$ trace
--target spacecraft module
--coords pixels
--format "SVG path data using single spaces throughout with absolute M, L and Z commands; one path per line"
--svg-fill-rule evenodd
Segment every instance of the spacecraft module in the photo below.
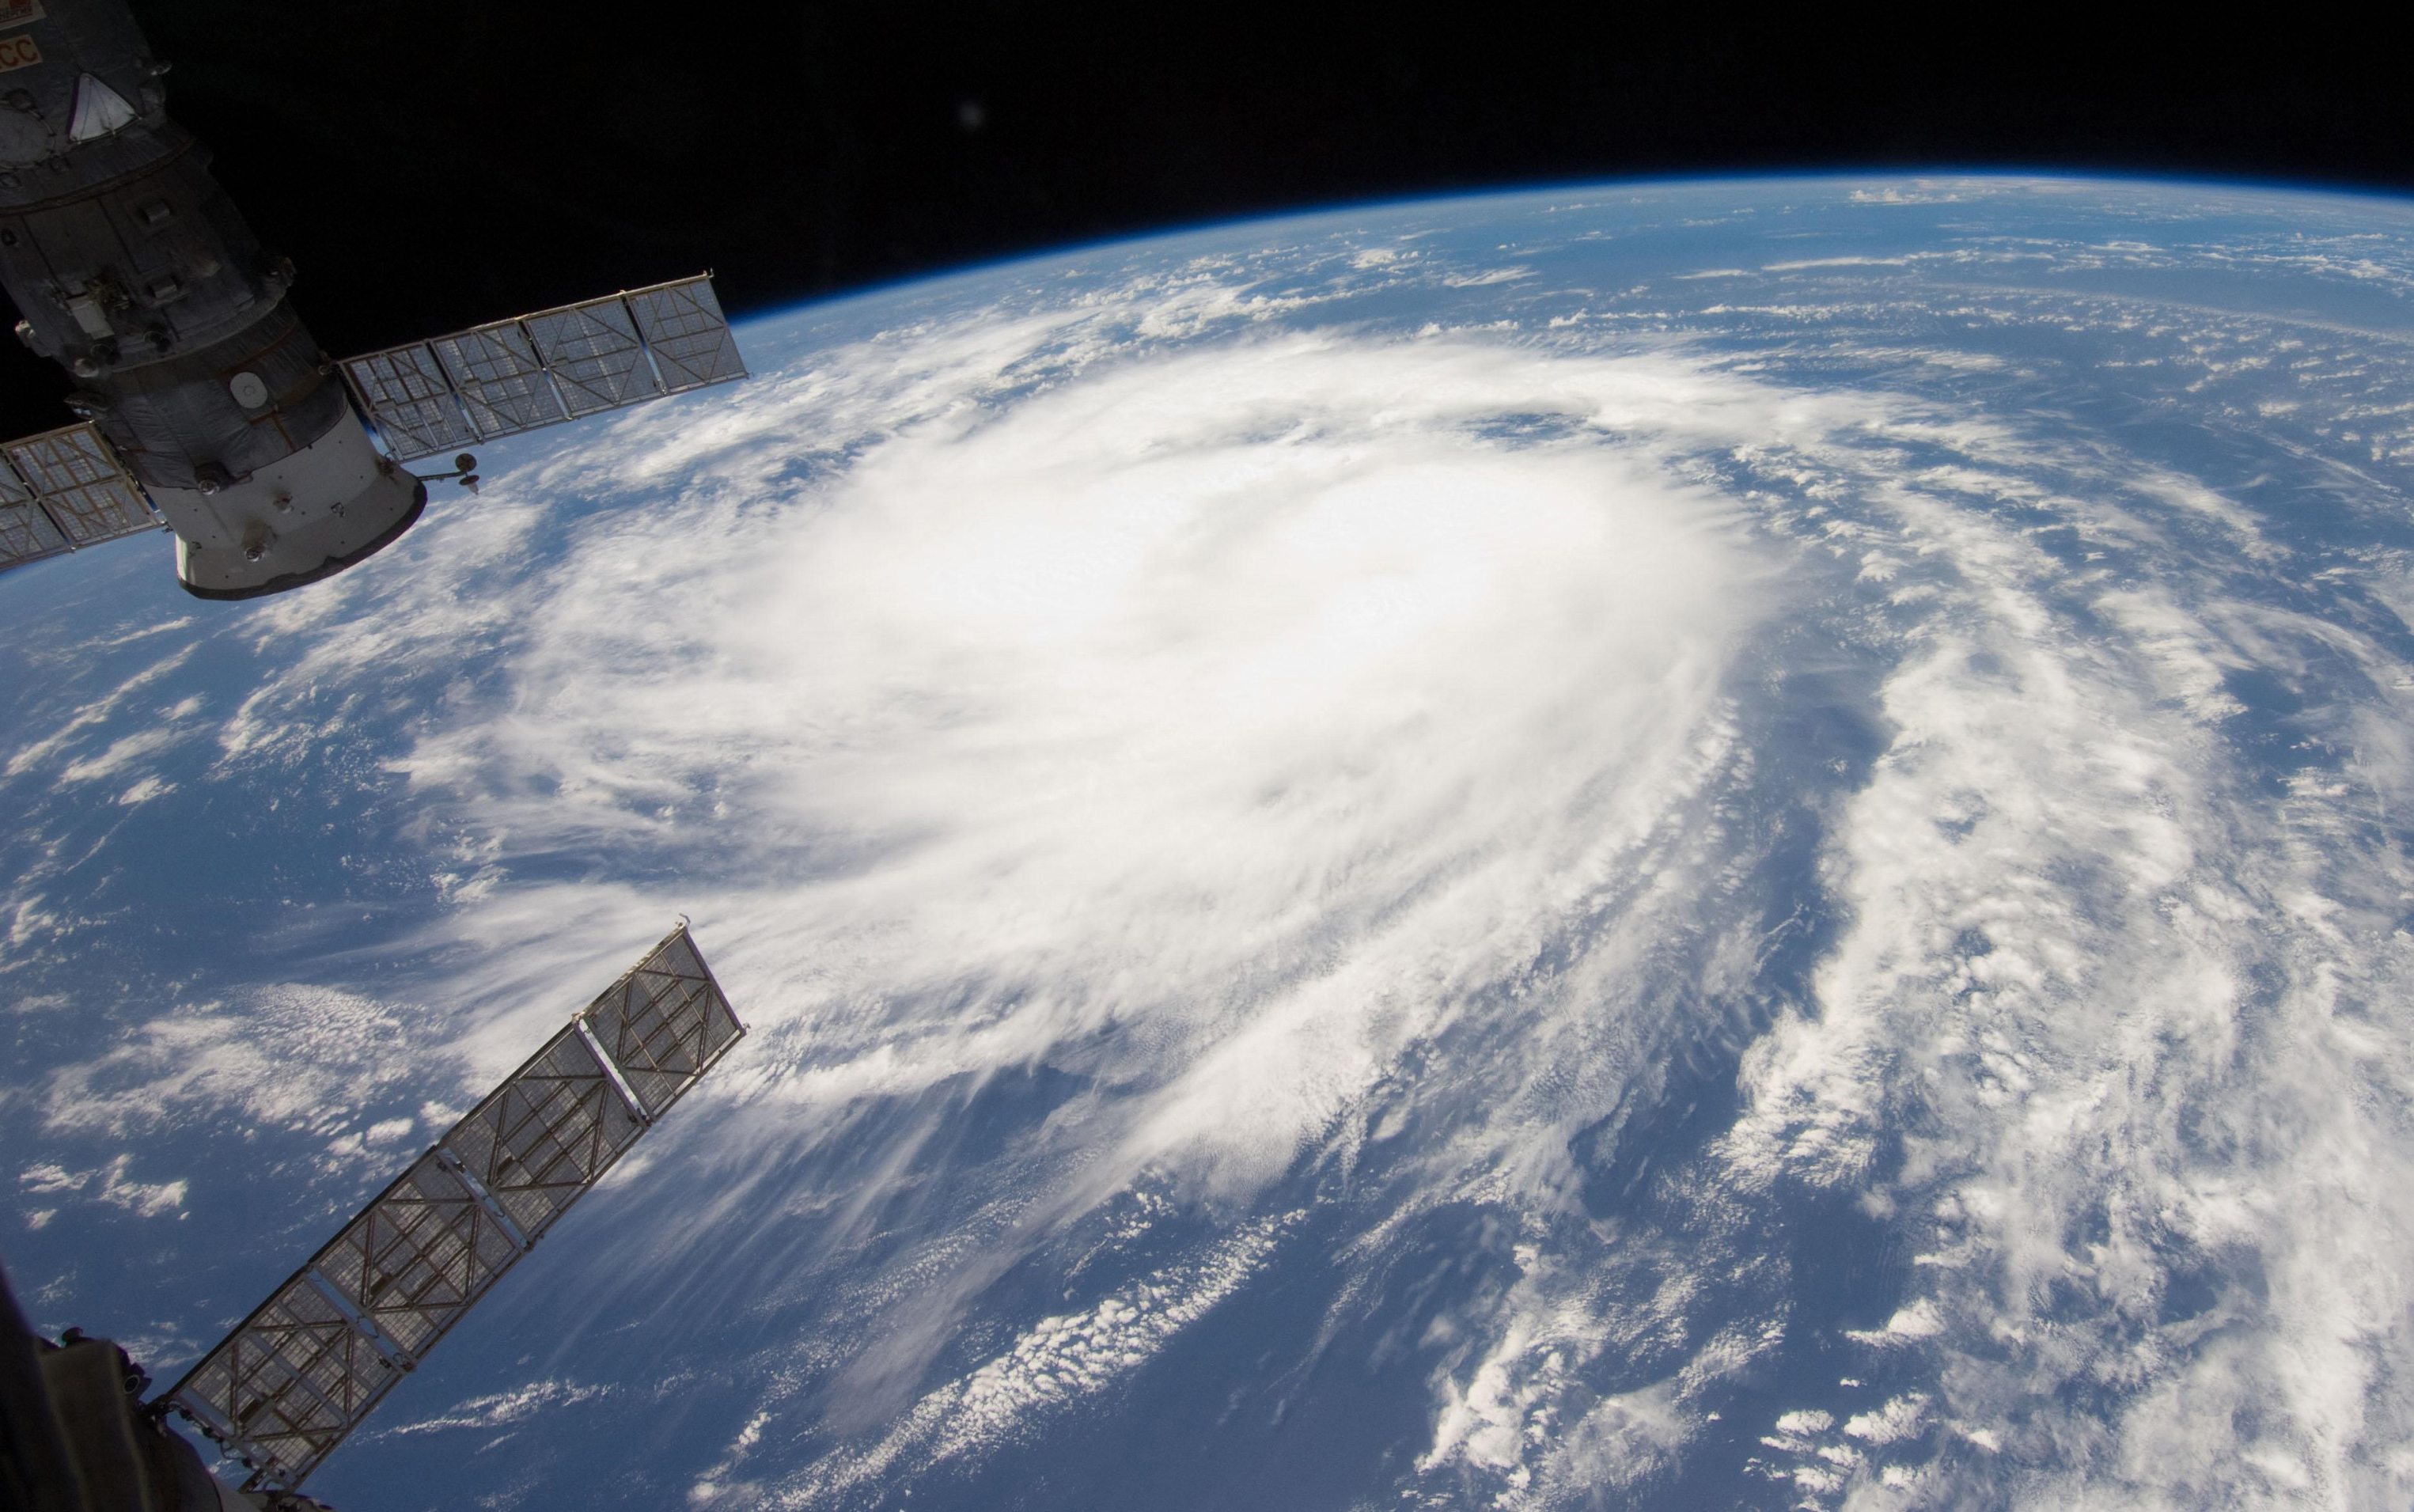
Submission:
M 706 274 L 503 321 L 336 363 L 323 355 L 288 300 L 293 264 L 264 250 L 208 169 L 207 150 L 166 115 L 162 74 L 123 0 L 7 0 L 0 4 L 0 279 L 22 315 L 15 331 L 31 350 L 62 365 L 79 384 L 67 402 L 83 422 L 0 445 L 0 569 L 161 527 L 174 533 L 177 579 L 198 597 L 238 600 L 301 587 L 364 560 L 406 531 L 426 504 L 428 481 L 402 464 L 471 443 L 748 375 Z M 474 460 L 465 456 L 445 477 L 468 475 Z

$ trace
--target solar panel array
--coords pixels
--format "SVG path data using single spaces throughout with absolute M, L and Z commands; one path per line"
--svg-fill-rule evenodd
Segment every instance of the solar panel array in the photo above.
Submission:
M 408 460 L 667 395 L 749 376 L 707 274 L 483 325 L 445 337 L 350 358 L 340 365 L 351 391 L 398 459 Z
M 163 527 L 145 495 L 93 425 L 80 424 L 0 443 L 0 570 L 106 541 Z
M 492 1092 L 191 1370 L 165 1399 L 253 1470 L 245 1489 L 295 1489 L 373 1408 L 376 1403 L 745 1031 L 682 924 Z

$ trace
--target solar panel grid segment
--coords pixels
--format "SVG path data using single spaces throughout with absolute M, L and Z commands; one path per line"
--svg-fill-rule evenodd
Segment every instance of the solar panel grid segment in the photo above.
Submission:
M 460 1120 L 182 1380 L 167 1397 L 255 1469 L 251 1485 L 297 1486 L 417 1361 L 711 1064 L 745 1032 L 682 924 Z M 618 1087 L 622 1080 L 642 1087 L 642 1107 L 631 1107 Z
M 541 357 L 558 383 L 564 408 L 574 417 L 634 403 L 663 392 L 623 298 L 618 294 L 577 306 L 529 315 L 522 320 Z
M 6 463 L 0 463 L 0 570 L 70 549 L 70 543 L 37 503 L 34 492 Z
M 160 524 L 129 482 L 120 479 L 82 486 L 57 493 L 45 493 L 42 502 L 46 511 L 78 546 L 94 545 L 157 529 Z
M 97 432 L 88 425 L 76 425 L 15 440 L 0 447 L 21 477 L 37 493 L 51 494 L 124 475 Z
M 77 546 L 95 544 L 156 528 L 159 523 L 131 478 L 124 471 L 97 431 L 86 423 L 0 444 L 13 471 L 31 487 L 58 528 Z
M 146 499 L 97 430 L 84 423 L 0 443 L 0 569 L 68 550 L 153 530 L 160 526 Z
M 652 1117 L 657 1116 L 744 1032 L 693 946 L 683 935 L 675 936 L 589 1009 L 589 1019 L 600 1040 Z
M 431 348 L 424 342 L 348 359 L 340 366 L 355 397 L 398 459 L 409 460 L 447 451 L 478 439 Z
M 240 1444 L 260 1469 L 291 1484 L 308 1475 L 400 1377 L 406 1368 L 379 1353 L 306 1272 L 294 1275 L 176 1389 L 175 1400 L 224 1442 Z
M 749 376 L 707 275 L 630 292 L 626 296 L 639 329 L 661 371 L 664 391 L 675 393 Z
M 532 1240 L 543 1234 L 642 1131 L 645 1126 L 620 1106 L 605 1070 L 574 1028 L 564 1028 L 530 1062 L 459 1122 L 440 1142 L 492 1195 L 513 1222 Z
M 458 1176 L 432 1151 L 423 1157 L 392 1190 L 355 1219 L 313 1264 L 342 1297 L 356 1300 L 365 1317 L 405 1360 L 415 1360 L 474 1299 L 517 1258 L 523 1247 L 502 1232 Z
M 40 508 L 29 499 L 22 502 L 0 502 L 0 569 L 31 561 L 71 549 L 67 538 Z
M 436 339 L 432 346 L 482 438 L 490 439 L 543 427 L 569 418 L 529 336 L 516 320 L 496 322 Z

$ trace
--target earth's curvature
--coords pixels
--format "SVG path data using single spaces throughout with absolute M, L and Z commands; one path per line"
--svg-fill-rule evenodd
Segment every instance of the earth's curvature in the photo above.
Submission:
M 487 478 L 361 569 L 253 606 L 184 601 L 159 543 L 90 552 L 0 577 L 0 1117 L 7 1259 L 38 1325 L 108 1330 L 179 1371 L 455 1114 L 685 912 L 753 1033 L 406 1384 L 311 1488 L 347 1509 L 2406 1505 L 2414 1492 L 2414 207 L 2390 201 L 2166 184 L 1971 179 L 1617 186 L 1351 211 L 1084 250 L 752 321 L 749 384 L 481 448 Z

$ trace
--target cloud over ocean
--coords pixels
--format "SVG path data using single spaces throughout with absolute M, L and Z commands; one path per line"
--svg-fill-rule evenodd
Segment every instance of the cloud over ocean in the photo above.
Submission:
M 1377 1506 L 2389 1505 L 2414 1493 L 2414 1065 L 2406 976 L 2414 678 L 2407 215 L 2392 205 L 2181 188 L 1986 181 L 1691 186 L 1412 206 L 1197 233 L 990 271 L 753 322 L 744 388 L 495 446 L 481 499 L 450 502 L 370 567 L 235 615 L 171 604 L 154 562 L 94 559 L 21 584 L 0 792 L 23 818 L 0 872 L 0 994 L 19 1038 L 0 1104 L 18 1200 L 0 1242 L 44 1323 L 138 1318 L 164 1368 L 190 1355 L 422 1141 L 683 910 L 754 1032 L 720 1071 L 396 1397 L 320 1491 L 401 1480 L 501 1506 Z

